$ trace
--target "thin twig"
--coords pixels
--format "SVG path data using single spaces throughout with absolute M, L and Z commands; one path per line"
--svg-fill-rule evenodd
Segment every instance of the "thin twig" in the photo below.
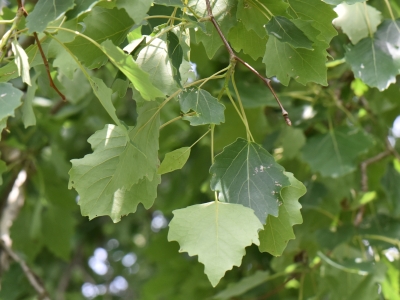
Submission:
M 29 267 L 26 262 L 19 257 L 11 248 L 7 246 L 5 242 L 1 239 L 0 240 L 0 245 L 11 258 L 20 265 L 31 285 L 36 291 L 41 299 L 44 300 L 50 300 L 48 293 L 45 288 L 43 284 L 38 277 Z
M 273 95 L 278 104 L 281 109 L 282 115 L 284 118 L 287 125 L 291 126 L 291 122 L 289 118 L 288 113 L 284 108 L 280 101 L 271 84 L 271 80 L 263 76 L 249 64 L 235 54 L 235 53 L 222 32 L 218 24 L 213 15 L 212 10 L 210 3 L 210 0 L 206 0 L 207 11 L 209 19 L 212 23 L 217 31 L 225 47 L 229 53 L 231 60 L 239 61 L 241 63 L 258 77 L 260 78 L 269 89 Z
M 50 73 L 50 68 L 48 62 L 41 45 L 40 41 L 36 32 L 33 32 L 34 37 L 38 47 L 40 53 L 44 64 L 46 69 L 47 74 L 49 81 L 50 87 L 52 87 L 62 99 L 62 101 L 66 102 L 67 101 L 65 95 L 58 89 L 56 85 L 55 85 Z M 21 0 L 17 0 L 18 6 L 18 8 L 22 10 L 25 17 L 27 17 L 28 13 L 25 9 L 23 5 Z

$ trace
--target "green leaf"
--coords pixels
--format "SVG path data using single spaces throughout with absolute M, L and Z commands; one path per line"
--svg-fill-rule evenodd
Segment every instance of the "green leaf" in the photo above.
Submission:
M 183 60 L 183 50 L 179 39 L 176 34 L 170 31 L 167 34 L 168 51 L 168 55 L 172 64 L 174 68 L 174 77 L 179 84 L 181 80 L 181 76 L 179 70 Z
M 149 45 L 142 49 L 139 53 L 136 61 L 140 68 L 149 74 L 150 74 L 150 80 L 154 86 L 155 86 L 160 90 L 166 95 L 170 95 L 174 93 L 178 88 L 175 81 L 173 77 L 174 73 L 173 71 L 173 67 L 168 55 L 168 48 L 166 42 L 158 38 L 154 38 Z M 149 37 L 145 40 L 148 42 L 153 38 Z
M 236 204 L 216 202 L 210 202 L 203 204 L 190 206 L 183 209 L 173 210 L 174 216 L 169 225 L 170 229 L 168 235 L 168 241 L 177 241 L 180 245 L 180 252 L 187 252 L 191 256 L 198 255 L 199 262 L 205 264 L 205 272 L 213 286 L 216 286 L 227 270 L 231 270 L 233 266 L 239 266 L 245 253 L 245 247 L 249 246 L 253 243 L 259 245 L 258 232 L 263 226 L 254 214 L 252 210 Z
M 121 72 L 125 74 L 132 83 L 136 90 L 138 90 L 143 98 L 146 100 L 153 100 L 158 97 L 164 97 L 164 94 L 151 83 L 149 76 L 147 73 L 140 69 L 136 62 L 133 60 L 132 56 L 126 54 L 118 47 L 114 45 L 111 41 L 108 40 L 102 43 L 102 48 L 109 58 L 113 63 Z
M 125 9 L 128 14 L 136 24 L 140 24 L 143 20 L 151 6 L 153 1 L 151 0 L 117 0 L 116 5 L 118 8 L 122 8 Z
M 208 92 L 202 89 L 191 89 L 180 94 L 179 99 L 181 109 L 184 113 L 188 113 L 191 109 L 197 114 L 193 116 L 184 116 L 183 119 L 190 121 L 191 126 L 195 126 L 207 124 L 215 124 L 217 125 L 225 121 L 224 114 L 225 106 L 221 103 Z
M 322 0 L 326 3 L 333 5 L 339 5 L 341 3 L 354 4 L 360 2 L 365 2 L 365 0 Z
M 254 30 L 247 30 L 242 22 L 238 22 L 238 24 L 232 28 L 229 32 L 228 39 L 233 49 L 238 52 L 242 50 L 244 51 L 242 52 L 249 55 L 255 60 L 264 55 L 265 51 L 265 47 L 267 40 L 266 38 L 261 38 L 256 34 Z
M 158 131 L 158 117 L 153 118 L 157 121 L 152 122 L 147 119 L 143 120 L 148 112 L 148 105 L 143 105 L 139 114 L 138 126 L 131 131 L 131 141 L 127 140 L 125 129 L 110 124 L 89 138 L 91 144 L 94 151 L 93 154 L 86 155 L 83 159 L 75 159 L 71 161 L 73 166 L 69 173 L 70 177 L 69 188 L 75 187 L 80 196 L 79 204 L 83 215 L 87 215 L 90 219 L 102 215 L 109 215 L 115 223 L 124 215 L 135 212 L 139 202 L 143 203 L 148 209 L 152 204 L 156 196 L 157 186 L 160 181 L 160 177 L 155 175 L 156 165 L 151 165 L 154 154 L 152 148 L 158 149 L 158 134 L 157 141 L 152 140 L 154 128 Z M 136 141 L 141 149 L 134 145 Z
M 71 212 L 67 211 L 63 208 L 49 206 L 46 211 L 42 217 L 42 223 L 43 241 L 47 248 L 58 257 L 66 261 L 69 259 L 71 251 L 72 244 L 72 240 L 74 232 L 75 219 Z
M 314 46 L 314 50 L 310 50 L 302 48 L 295 48 L 288 44 L 281 42 L 273 36 L 270 36 L 267 43 L 266 50 L 263 60 L 266 66 L 266 73 L 267 77 L 276 76 L 281 83 L 287 86 L 289 83 L 291 77 L 300 83 L 304 85 L 309 82 L 314 82 L 323 85 L 327 85 L 327 76 L 326 78 L 327 69 L 325 65 L 326 61 L 326 45 L 320 43 Z
M 357 44 L 360 40 L 375 32 L 381 20 L 381 13 L 374 8 L 364 3 L 358 3 L 350 5 L 344 3 L 339 5 L 335 8 L 335 12 L 338 14 L 337 18 L 333 20 L 333 24 L 337 26 L 342 28 L 343 32 L 347 34 L 353 44 Z
M 256 1 L 246 0 L 239 0 L 238 5 L 237 14 L 237 18 L 242 21 L 247 30 L 254 30 L 260 38 L 264 38 L 267 34 L 264 27 L 274 15 L 286 15 L 286 11 L 289 6 L 288 4 L 282 1 L 278 0 L 260 0 Z
M 300 212 L 301 206 L 297 200 L 306 193 L 306 189 L 304 185 L 294 177 L 292 173 L 284 173 L 288 177 L 291 184 L 292 185 L 282 188 L 281 195 L 282 203 L 279 208 L 279 213 L 278 217 L 268 216 L 267 222 L 264 226 L 264 230 L 259 233 L 260 243 L 260 247 L 259 245 L 260 252 L 267 252 L 275 256 L 281 256 L 289 240 L 295 238 L 292 226 L 297 224 L 301 224 L 303 220 Z
M 9 117 L 10 116 L 14 116 L 15 109 L 19 107 L 22 104 L 21 99 L 23 92 L 18 89 L 14 88 L 12 84 L 8 83 L 0 83 L 0 120 L 2 120 Z
M 273 157 L 264 149 L 258 144 L 239 138 L 234 143 L 229 145 L 224 148 L 223 152 L 216 156 L 214 164 L 210 167 L 210 173 L 212 174 L 211 185 L 212 190 L 219 191 L 224 201 L 232 203 L 238 203 L 248 207 L 254 210 L 256 215 L 264 225 L 268 215 L 278 216 L 279 200 L 277 196 L 283 187 L 290 185 L 289 179 L 285 176 L 283 167 L 276 163 Z
M 313 49 L 311 40 L 290 20 L 284 17 L 280 16 L 276 16 L 271 19 L 265 27 L 267 31 L 270 36 L 272 35 L 281 42 L 284 42 L 289 44 L 295 48 Z
M 33 76 L 32 81 L 32 85 L 28 87 L 21 109 L 22 113 L 22 120 L 25 128 L 36 125 L 36 117 L 33 108 L 33 104 L 32 102 L 35 96 L 36 91 L 38 87 L 37 84 L 37 79 L 41 73 L 39 72 L 38 72 Z
M 207 32 L 206 33 L 201 30 L 197 30 L 195 35 L 196 39 L 196 42 L 200 43 L 200 41 L 203 45 L 209 59 L 212 59 L 221 46 L 223 46 L 223 43 L 217 31 L 214 26 L 210 23 L 206 23 L 206 28 Z
M 213 299 L 227 300 L 241 295 L 253 288 L 267 281 L 271 275 L 269 271 L 256 271 L 255 273 L 249 276 L 244 277 L 239 282 L 229 284 L 227 288 L 223 290 L 213 297 Z
M 102 80 L 98 78 L 93 77 L 89 77 L 89 82 L 92 88 L 94 93 L 98 99 L 109 115 L 118 126 L 123 126 L 120 121 L 116 115 L 115 110 L 115 108 L 112 102 L 111 95 L 112 97 L 112 90 L 106 86 Z
M 304 160 L 308 163 L 314 172 L 318 172 L 323 176 L 327 176 L 336 178 L 342 176 L 355 170 L 357 166 L 356 163 L 356 158 L 361 154 L 367 152 L 369 148 L 373 145 L 373 140 L 364 131 L 357 128 L 343 127 L 339 127 L 325 134 L 319 134 L 310 138 L 304 147 L 302 152 Z
M 295 157 L 299 153 L 301 149 L 304 145 L 306 141 L 306 139 L 304 135 L 303 130 L 296 128 L 286 126 L 281 133 L 276 142 L 275 145 L 283 147 L 283 156 L 287 159 L 291 159 Z
M 69 20 L 73 19 L 91 10 L 100 0 L 75 0 L 75 7 L 74 5 L 73 9 L 69 10 L 66 15 L 68 19 Z
M 48 24 L 58 18 L 74 6 L 74 0 L 39 0 L 35 5 L 33 11 L 27 16 L 26 21 L 26 25 L 28 29 L 28 33 L 31 34 L 34 32 L 40 32 L 44 31 Z
M 31 83 L 31 80 L 29 72 L 30 68 L 27 55 L 23 48 L 21 47 L 16 39 L 14 39 L 11 44 L 12 48 L 12 52 L 14 53 L 15 58 L 14 60 L 16 65 L 18 69 L 18 75 L 22 77 L 22 81 L 29 85 L 30 87 Z
M 388 88 L 390 84 L 396 82 L 396 77 L 400 72 L 400 57 L 398 53 L 398 50 L 400 46 L 400 28 L 399 30 L 400 21 L 385 20 L 379 27 L 373 38 L 366 38 L 360 41 L 357 45 L 349 47 L 346 52 L 346 61 L 350 64 L 356 78 L 360 78 L 365 83 L 382 91 Z
M 125 10 L 116 8 L 112 9 L 108 9 L 100 7 L 96 7 L 92 9 L 90 14 L 83 20 L 85 31 L 82 33 L 100 44 L 108 39 L 118 46 L 126 37 L 134 23 L 132 19 L 128 15 Z M 84 65 L 91 69 L 98 68 L 107 62 L 107 56 L 95 45 L 88 40 L 79 35 L 71 42 L 65 44 Z
M 400 217 L 400 205 L 398 200 L 400 196 L 400 187 L 397 183 L 399 182 L 400 178 L 400 173 L 394 167 L 391 162 L 387 167 L 386 172 L 381 180 L 381 185 L 386 196 L 387 200 L 388 207 L 392 214 L 396 217 Z
M 320 33 L 317 37 L 317 39 L 329 44 L 331 40 L 338 33 L 332 25 L 332 20 L 336 17 L 336 13 L 332 9 L 330 5 L 326 4 L 320 0 L 309 0 L 305 1 L 301 0 L 288 0 L 289 7 L 288 11 L 291 16 L 296 19 L 299 18 L 302 20 L 312 20 L 312 26 L 317 29 Z
M 184 166 L 190 155 L 191 149 L 190 147 L 183 147 L 178 149 L 177 149 L 166 154 L 164 159 L 159 168 L 157 172 L 159 174 L 163 174 L 174 171 L 175 170 L 180 169 Z
M 183 8 L 184 7 L 185 7 L 182 1 L 183 0 L 154 0 L 154 3 L 160 5 L 170 6 Z

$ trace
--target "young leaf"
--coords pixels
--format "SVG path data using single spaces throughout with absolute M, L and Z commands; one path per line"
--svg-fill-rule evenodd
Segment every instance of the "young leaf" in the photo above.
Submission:
M 268 22 L 274 15 L 279 15 L 283 16 L 286 15 L 286 11 L 289 6 L 288 4 L 280 0 L 260 0 L 255 2 L 247 0 L 239 0 L 238 4 L 237 13 L 237 18 L 242 21 L 247 30 L 254 30 L 260 38 L 264 38 L 267 34 L 264 27 Z
M 243 50 L 243 53 L 248 54 L 255 60 L 264 55 L 266 46 L 267 38 L 261 38 L 256 34 L 254 30 L 247 30 L 242 22 L 238 22 L 238 24 L 232 28 L 229 32 L 228 39 L 233 49 L 238 52 Z
M 312 41 L 290 20 L 284 17 L 280 16 L 274 16 L 268 23 L 265 28 L 270 36 L 272 35 L 281 42 L 287 43 L 295 48 L 299 48 L 312 49 Z
M 362 40 L 354 46 L 351 46 L 347 49 L 345 57 L 347 62 L 351 65 L 352 70 L 356 78 L 360 78 L 365 83 L 372 87 L 376 87 L 381 91 L 382 91 L 388 88 L 390 84 L 396 82 L 396 75 L 400 73 L 400 59 L 396 51 L 400 45 L 400 40 L 398 37 L 400 34 L 399 25 L 400 27 L 400 21 L 387 20 L 379 27 L 373 38 L 367 37 Z
M 273 36 L 270 36 L 267 43 L 266 52 L 262 61 L 266 64 L 267 75 L 268 77 L 275 76 L 285 85 L 289 84 L 290 77 L 304 85 L 309 82 L 315 82 L 323 85 L 327 85 L 326 68 L 326 61 L 327 54 L 326 49 L 329 45 L 322 41 L 317 40 L 316 37 L 320 32 L 313 27 L 314 22 L 299 20 L 292 20 L 293 23 L 313 41 L 313 50 L 301 48 L 295 48 L 287 43 L 283 43 Z
M 367 152 L 369 148 L 373 145 L 373 139 L 363 131 L 356 128 L 341 127 L 325 134 L 320 134 L 313 137 L 308 140 L 302 151 L 304 160 L 308 163 L 313 171 L 321 173 L 322 176 L 339 177 L 351 172 L 356 169 L 355 159 L 362 153 Z
M 14 116 L 15 109 L 21 105 L 22 104 L 21 99 L 23 92 L 18 89 L 14 88 L 12 84 L 8 83 L 0 83 L 0 120 L 2 120 L 9 117 L 10 116 Z
M 221 103 L 208 92 L 202 89 L 191 89 L 193 90 L 186 91 L 181 94 L 179 98 L 181 109 L 184 113 L 188 113 L 191 109 L 197 114 L 193 116 L 187 116 L 183 117 L 184 120 L 188 120 L 192 126 L 195 126 L 207 124 L 215 124 L 217 125 L 225 121 L 224 114 L 225 106 Z
M 136 61 L 140 68 L 149 74 L 150 74 L 150 81 L 160 90 L 166 95 L 170 95 L 175 92 L 178 88 L 175 81 L 173 77 L 174 73 L 173 71 L 173 67 L 168 55 L 168 48 L 166 42 L 156 37 L 149 45 L 142 49 L 139 53 Z M 148 37 L 147 41 L 150 41 L 151 37 Z
M 357 44 L 360 40 L 375 32 L 381 20 L 381 13 L 374 8 L 364 3 L 358 3 L 351 5 L 346 4 L 342 3 L 335 8 L 336 13 L 339 14 L 337 18 L 333 20 L 333 24 L 337 26 L 342 28 L 343 32 L 347 34 L 353 44 Z
M 190 147 L 183 147 L 178 149 L 177 149 L 166 154 L 164 159 L 159 168 L 157 172 L 157 174 L 163 174 L 174 171 L 175 170 L 180 169 L 184 166 L 190 155 L 191 149 Z
M 303 222 L 302 217 L 300 212 L 301 206 L 297 200 L 306 193 L 306 189 L 304 185 L 294 177 L 292 173 L 287 173 L 284 174 L 289 178 L 291 185 L 281 189 L 281 198 L 283 202 L 279 208 L 279 213 L 278 217 L 268 216 L 267 222 L 264 226 L 264 230 L 259 233 L 260 243 L 259 248 L 261 252 L 268 252 L 275 256 L 281 256 L 289 240 L 295 238 L 292 226 Z
M 30 87 L 31 83 L 31 80 L 29 72 L 30 68 L 27 55 L 23 48 L 21 47 L 16 39 L 14 39 L 11 44 L 12 48 L 12 52 L 14 53 L 15 57 L 15 64 L 17 65 L 18 71 L 18 75 L 22 77 L 22 81 L 29 85 Z
M 309 0 L 305 1 L 301 0 L 288 0 L 289 7 L 288 12 L 294 19 L 300 18 L 302 20 L 312 20 L 312 26 L 317 29 L 320 33 L 317 37 L 318 41 L 319 40 L 325 41 L 325 43 L 329 44 L 331 40 L 338 33 L 335 29 L 332 24 L 332 20 L 336 17 L 336 14 L 329 5 L 325 3 L 320 0 Z
M 205 267 L 205 272 L 213 286 L 216 286 L 227 270 L 231 270 L 233 266 L 240 266 L 242 258 L 245 253 L 245 247 L 249 246 L 253 243 L 259 246 L 258 231 L 263 227 L 252 210 L 237 204 L 213 202 L 203 204 L 190 206 L 183 209 L 173 210 L 174 216 L 169 225 L 170 229 L 168 235 L 168 241 L 177 241 L 180 245 L 180 252 L 187 252 L 191 256 L 198 255 L 199 262 L 203 263 Z
M 38 87 L 36 82 L 38 77 L 42 73 L 38 72 L 33 76 L 32 81 L 32 85 L 28 87 L 21 109 L 22 113 L 22 120 L 25 128 L 36 125 L 36 117 L 33 109 L 33 105 L 32 102 L 34 98 L 36 91 Z
M 164 97 L 164 94 L 152 84 L 147 73 L 140 69 L 136 62 L 133 60 L 132 56 L 125 54 L 120 48 L 116 46 L 109 40 L 102 43 L 102 48 L 109 58 L 112 63 L 122 72 L 125 74 L 132 83 L 136 90 L 138 90 L 142 96 L 146 100 L 153 100 L 158 97 Z
M 101 7 L 94 7 L 91 12 L 83 21 L 85 30 L 84 30 L 83 34 L 94 40 L 99 44 L 108 39 L 112 41 L 115 45 L 119 45 L 126 37 L 134 23 L 132 19 L 128 15 L 125 10 L 116 8 L 108 9 Z M 84 65 L 91 69 L 98 68 L 107 62 L 107 56 L 95 45 L 88 40 L 78 35 L 72 42 L 65 44 Z
M 136 24 L 140 24 L 143 20 L 151 6 L 153 1 L 151 0 L 117 0 L 116 5 L 119 8 L 121 8 L 125 9 L 128 14 Z
M 39 0 L 35 5 L 33 11 L 27 16 L 26 21 L 26 25 L 28 29 L 28 33 L 31 34 L 34 32 L 40 32 L 44 31 L 47 26 L 50 22 L 55 20 L 63 14 L 74 6 L 74 0 Z
M 219 191 L 224 201 L 232 203 L 238 203 L 248 207 L 254 210 L 255 214 L 264 225 L 268 215 L 278 216 L 279 200 L 277 196 L 283 187 L 290 185 L 289 179 L 285 176 L 283 167 L 276 163 L 273 157 L 264 149 L 259 145 L 253 142 L 249 142 L 239 137 L 234 143 L 229 145 L 224 148 L 223 152 L 216 156 L 214 164 L 210 167 L 210 173 L 212 174 L 211 185 L 212 190 Z
M 70 175 L 69 188 L 75 187 L 80 196 L 79 203 L 81 207 L 82 214 L 89 216 L 90 219 L 102 215 L 109 215 L 114 222 L 118 222 L 122 216 L 136 211 L 137 203 L 144 202 L 147 208 L 155 199 L 157 186 L 160 180 L 159 176 L 154 175 L 155 171 L 155 166 L 148 166 L 148 157 L 128 140 L 125 129 L 112 125 L 107 125 L 105 128 L 97 132 L 92 136 L 88 140 L 94 150 L 93 154 L 90 154 L 81 159 L 75 159 L 71 161 L 73 166 L 69 173 Z M 152 175 L 144 178 L 142 178 L 146 175 Z

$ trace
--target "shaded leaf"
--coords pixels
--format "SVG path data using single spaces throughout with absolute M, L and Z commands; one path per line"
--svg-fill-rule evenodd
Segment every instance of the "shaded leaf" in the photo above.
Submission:
M 247 0 L 239 0 L 238 4 L 237 13 L 237 18 L 242 21 L 247 30 L 254 30 L 260 38 L 264 38 L 267 34 L 264 27 L 274 15 L 279 15 L 283 16 L 286 15 L 286 11 L 289 6 L 288 4 L 282 1 L 278 0 L 260 0 L 255 2 Z
M 349 47 L 346 52 L 346 61 L 350 64 L 356 78 L 360 78 L 365 83 L 382 91 L 388 88 L 390 84 L 396 82 L 396 77 L 400 72 L 400 21 L 385 20 L 379 27 L 373 38 L 368 37 L 360 41 L 357 45 Z
M 234 297 L 239 296 L 243 294 L 253 288 L 267 281 L 271 275 L 269 271 L 256 271 L 255 273 L 249 276 L 244 277 L 239 282 L 229 284 L 227 288 L 223 290 L 213 297 L 213 299 L 222 299 L 220 300 L 230 299 Z
M 335 12 L 339 15 L 337 18 L 333 20 L 333 24 L 337 26 L 342 28 L 343 32 L 347 34 L 353 44 L 357 44 L 360 40 L 375 32 L 381 20 L 381 13 L 374 8 L 368 5 L 365 6 L 364 3 L 358 3 L 351 5 L 344 3 L 339 5 L 335 8 Z
M 183 209 L 173 210 L 174 216 L 169 225 L 168 241 L 177 241 L 180 245 L 180 252 L 187 252 L 191 256 L 198 255 L 199 262 L 205 264 L 205 272 L 213 286 L 216 286 L 227 270 L 231 270 L 233 266 L 239 266 L 245 253 L 245 247 L 249 246 L 253 243 L 258 245 L 258 231 L 263 227 L 252 210 L 237 204 L 213 202 L 203 204 L 190 206 Z
M 16 39 L 14 39 L 11 44 L 12 48 L 12 52 L 14 53 L 15 58 L 14 60 L 16 65 L 18 69 L 18 75 L 22 77 L 22 81 L 29 85 L 30 87 L 31 83 L 31 80 L 29 72 L 30 68 L 28 60 L 28 57 L 24 49 L 21 47 Z
M 94 7 L 84 20 L 84 30 L 83 35 L 87 36 L 100 44 L 109 38 L 115 45 L 119 45 L 126 37 L 134 23 L 132 19 L 128 15 L 125 10 L 116 8 L 108 9 L 101 7 Z M 72 42 L 65 44 L 84 65 L 91 69 L 98 68 L 107 62 L 107 56 L 95 45 L 81 36 L 76 36 Z
M 280 16 L 276 16 L 271 19 L 265 27 L 269 35 L 272 35 L 281 42 L 284 42 L 289 44 L 295 48 L 301 48 L 312 49 L 312 41 L 290 20 L 285 17 Z
M 238 22 L 238 24 L 232 28 L 229 32 L 228 39 L 233 49 L 238 52 L 242 50 L 244 51 L 242 52 L 249 55 L 255 60 L 264 55 L 265 51 L 265 47 L 267 40 L 266 38 L 261 38 L 256 34 L 254 30 L 247 30 L 242 22 Z
M 174 77 L 179 84 L 181 80 L 181 76 L 179 70 L 183 60 L 183 50 L 179 39 L 176 34 L 170 31 L 167 34 L 168 51 L 168 55 L 173 66 L 175 70 L 174 71 Z
M 320 0 L 309 0 L 305 1 L 301 0 L 288 0 L 289 7 L 287 12 L 295 19 L 299 18 L 306 21 L 311 20 L 312 22 L 312 26 L 317 29 L 320 33 L 317 37 L 318 40 L 321 40 L 328 44 L 329 44 L 331 40 L 338 33 L 332 25 L 332 21 L 336 16 L 336 14 L 329 5 L 325 3 Z
M 139 91 L 142 97 L 146 100 L 153 100 L 158 97 L 163 97 L 164 95 L 161 91 L 154 86 L 150 80 L 149 75 L 140 68 L 130 55 L 125 54 L 120 48 L 114 45 L 111 41 L 108 40 L 102 43 L 102 48 L 109 58 L 118 69 L 127 76 L 135 88 L 135 89 Z
M 289 240 L 295 238 L 292 226 L 303 222 L 302 216 L 300 212 L 301 206 L 298 199 L 306 193 L 306 188 L 301 182 L 294 177 L 292 173 L 284 173 L 289 178 L 291 185 L 286 187 L 282 188 L 281 193 L 282 204 L 280 205 L 278 217 L 268 215 L 267 222 L 264 226 L 264 230 L 259 233 L 260 243 L 260 247 L 259 245 L 260 252 L 268 252 L 275 256 L 281 256 Z
M 273 157 L 264 149 L 258 144 L 239 138 L 234 143 L 229 145 L 224 148 L 223 152 L 216 156 L 214 164 L 210 167 L 210 173 L 212 174 L 211 185 L 212 190 L 219 192 L 225 202 L 238 203 L 248 207 L 254 210 L 256 215 L 264 225 L 268 215 L 278 216 L 278 212 L 279 200 L 277 196 L 283 187 L 290 185 L 289 179 L 285 176 L 283 167 L 276 163 Z
M 180 94 L 179 99 L 181 109 L 184 113 L 188 113 L 191 109 L 197 114 L 193 116 L 184 116 L 183 119 L 190 121 L 191 126 L 195 126 L 207 124 L 215 124 L 217 125 L 225 121 L 224 114 L 225 106 L 221 103 L 214 97 L 208 92 L 202 89 L 191 89 L 193 90 L 186 91 Z
M 18 89 L 14 88 L 12 84 L 8 83 L 0 83 L 0 120 L 2 120 L 10 116 L 14 116 L 15 109 L 19 107 L 22 104 L 21 99 L 23 92 Z
M 151 6 L 153 1 L 151 0 L 117 0 L 116 5 L 119 8 L 123 8 L 128 14 L 136 24 L 140 24 L 143 20 Z
M 40 32 L 44 31 L 47 26 L 50 22 L 55 20 L 62 15 L 68 10 L 74 6 L 74 0 L 39 0 L 35 5 L 33 11 L 27 16 L 26 21 L 26 25 L 28 29 L 28 33 L 31 34 L 34 32 Z
M 72 244 L 72 240 L 74 232 L 75 219 L 71 212 L 67 211 L 63 208 L 49 206 L 45 212 L 42 217 L 42 222 L 43 242 L 49 250 L 57 256 L 66 261 L 69 259 L 71 251 Z
M 175 170 L 180 169 L 184 166 L 188 159 L 190 155 L 191 149 L 190 147 L 184 147 L 177 149 L 166 154 L 164 159 L 159 168 L 157 172 L 159 174 L 163 174 L 174 171 Z
M 7 171 L 7 166 L 5 162 L 1 160 L 0 161 L 0 185 L 4 184 L 3 183 L 2 174 Z M 1 156 L 1 151 L 0 154 Z
M 356 158 L 361 154 L 367 152 L 369 148 L 373 145 L 373 139 L 363 131 L 357 128 L 339 127 L 332 131 L 324 134 L 320 134 L 308 139 L 302 151 L 304 160 L 308 163 L 313 171 L 318 172 L 323 176 L 336 177 L 342 176 L 355 170 L 357 166 L 356 163 Z

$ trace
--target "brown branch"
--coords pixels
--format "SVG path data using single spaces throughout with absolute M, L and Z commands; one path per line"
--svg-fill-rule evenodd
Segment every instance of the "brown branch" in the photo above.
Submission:
M 58 89 L 53 80 L 50 73 L 50 68 L 48 62 L 41 45 L 40 41 L 36 32 L 33 32 L 34 38 L 36 42 L 41 56 L 46 69 L 47 77 L 48 75 L 49 83 L 50 87 L 52 87 L 62 99 L 62 101 L 66 102 L 67 101 L 65 95 Z M 27 17 L 28 13 L 25 9 L 23 5 L 21 0 L 16 1 L 18 5 L 18 9 L 23 11 L 24 16 Z
M 235 54 L 235 53 L 222 32 L 218 24 L 213 15 L 212 10 L 210 3 L 210 0 L 206 0 L 207 11 L 209 19 L 212 23 L 217 31 L 225 47 L 229 53 L 231 60 L 238 61 L 241 63 L 253 73 L 262 80 L 269 89 L 273 95 L 278 104 L 281 109 L 282 115 L 284 118 L 287 125 L 291 126 L 291 122 L 289 118 L 288 113 L 284 108 L 280 101 L 271 84 L 271 80 L 262 76 L 262 75 L 249 64 Z
M 11 248 L 7 246 L 5 242 L 1 239 L 0 240 L 0 245 L 5 251 L 14 261 L 18 263 L 25 274 L 31 285 L 36 291 L 41 299 L 44 300 L 50 300 L 50 299 L 46 290 L 43 284 L 39 278 L 29 267 L 26 262 L 19 257 Z

